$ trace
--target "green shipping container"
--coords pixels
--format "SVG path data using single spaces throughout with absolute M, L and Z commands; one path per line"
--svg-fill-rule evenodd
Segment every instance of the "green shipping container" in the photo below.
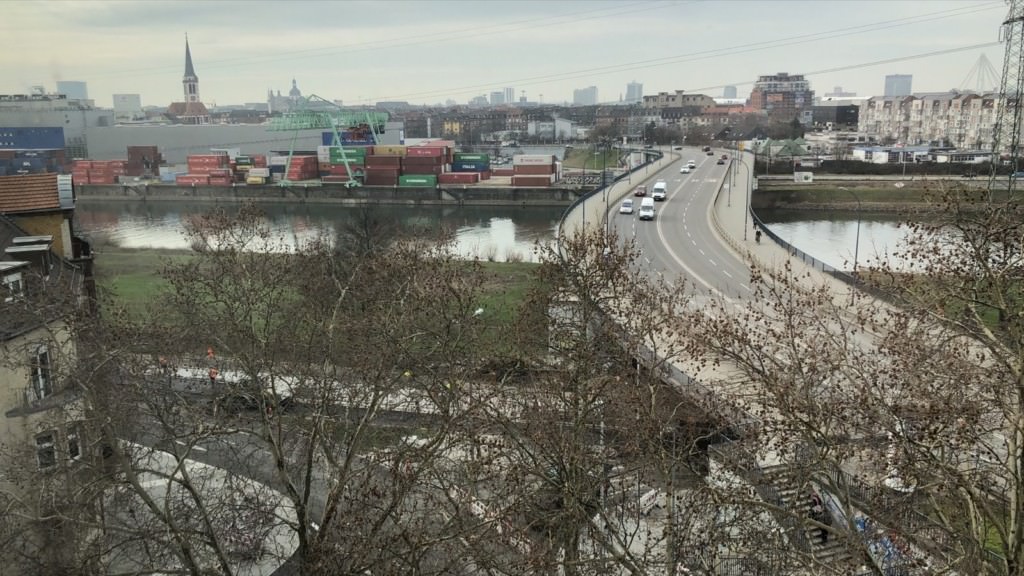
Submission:
M 436 187 L 437 183 L 437 177 L 434 175 L 403 175 L 399 177 L 399 187 Z
M 362 162 L 365 157 L 365 148 L 349 148 L 331 147 L 329 151 L 329 159 L 332 164 L 340 164 L 346 160 L 354 160 L 360 162 Z
M 483 153 L 454 153 L 453 157 L 455 162 L 465 161 L 480 162 L 489 162 L 489 154 Z

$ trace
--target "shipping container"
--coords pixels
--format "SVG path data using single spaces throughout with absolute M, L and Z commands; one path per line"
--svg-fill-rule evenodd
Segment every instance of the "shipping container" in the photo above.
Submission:
M 372 155 L 365 158 L 365 165 L 368 167 L 392 167 L 396 168 L 401 167 L 402 157 L 397 155 Z
M 406 158 L 419 157 L 440 157 L 442 158 L 447 156 L 447 149 L 443 147 L 425 146 L 413 146 L 407 147 L 406 154 Z
M 514 169 L 510 168 L 492 168 L 491 173 L 493 176 L 500 177 L 509 177 L 514 175 Z
M 404 187 L 436 187 L 437 183 L 437 177 L 433 175 L 403 175 L 398 177 L 398 185 Z
M 555 166 L 552 164 L 545 165 L 537 164 L 538 165 L 530 164 L 514 165 L 514 175 L 549 175 L 555 173 Z
M 512 185 L 516 187 L 546 187 L 551 185 L 554 180 L 554 175 L 549 176 L 512 176 Z
M 455 160 L 451 165 L 451 171 L 456 172 L 478 172 L 490 170 L 490 165 L 485 162 L 468 162 Z
M 457 152 L 453 153 L 454 162 L 480 162 L 489 163 L 490 161 L 489 155 L 485 153 L 470 153 Z
M 491 176 L 491 172 L 489 171 L 479 172 L 479 177 L 481 181 L 485 180 L 489 180 Z
M 439 165 L 435 166 L 417 166 L 415 165 L 411 166 L 407 165 L 402 170 L 403 174 L 414 175 L 438 175 L 443 173 L 443 166 Z
M 177 184 L 192 185 L 200 184 L 205 185 L 209 183 L 209 177 L 205 175 L 193 174 L 180 174 L 176 176 L 175 181 Z
M 513 165 L 553 165 L 557 158 L 552 155 L 539 155 L 522 154 L 513 156 Z
M 265 167 L 258 168 L 253 166 L 248 172 L 248 177 L 261 177 L 265 178 L 270 176 L 270 172 L 269 168 Z
M 266 180 L 266 176 L 253 176 L 251 175 L 246 178 L 245 183 L 249 185 L 261 185 L 265 184 Z
M 61 149 L 65 148 L 64 132 L 62 127 L 0 127 L 0 149 L 13 150 L 30 150 Z
M 472 172 L 449 172 L 438 175 L 438 182 L 442 184 L 472 184 L 477 183 L 480 179 L 480 174 Z
M 411 156 L 407 156 L 403 161 L 404 166 L 443 166 L 445 158 L 442 156 L 425 156 L 421 157 Z
M 407 148 L 406 146 L 398 145 L 374 145 L 372 148 L 372 155 L 376 156 L 385 155 L 405 156 Z

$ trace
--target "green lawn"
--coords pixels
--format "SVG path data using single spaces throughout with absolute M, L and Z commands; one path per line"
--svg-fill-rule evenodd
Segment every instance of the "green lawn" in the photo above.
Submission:
M 614 168 L 618 166 L 620 153 L 616 150 L 608 150 L 604 151 L 603 159 L 601 152 L 588 147 L 579 147 L 567 150 L 566 157 L 562 160 L 563 168 L 570 168 L 579 169 L 584 168 L 584 163 L 587 170 L 600 170 L 605 167 L 610 168 Z
M 109 248 L 98 252 L 96 256 L 95 272 L 99 289 L 117 306 L 122 306 L 132 315 L 138 317 L 146 313 L 146 307 L 169 284 L 159 276 L 161 270 L 167 262 L 181 262 L 195 256 L 189 251 L 155 250 L 140 250 Z M 509 342 L 508 333 L 516 319 L 519 307 L 536 281 L 533 275 L 539 264 L 525 262 L 481 262 L 482 290 L 477 305 L 483 310 L 480 316 L 486 323 L 490 333 L 487 338 L 499 351 Z

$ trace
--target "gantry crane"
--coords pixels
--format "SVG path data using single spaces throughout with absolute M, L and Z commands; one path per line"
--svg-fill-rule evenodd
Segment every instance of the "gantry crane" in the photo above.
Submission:
M 1011 174 L 1016 174 L 1020 168 L 1020 146 L 1023 112 L 1021 96 L 1024 85 L 1024 0 L 1006 0 L 1010 7 L 1001 29 L 1001 39 L 1005 44 L 1005 50 L 999 95 L 1000 99 L 993 134 L 993 158 L 989 184 L 990 196 L 996 184 L 996 172 L 1001 159 L 1010 165 Z M 1017 178 L 1012 176 L 1008 181 L 1009 191 L 1013 192 Z M 997 186 L 1001 188 L 1002 182 Z
M 293 135 L 290 144 L 285 176 L 281 181 L 281 185 L 292 184 L 287 178 L 291 166 L 299 131 L 306 130 L 329 130 L 333 132 L 332 146 L 340 147 L 344 153 L 344 143 L 339 131 L 365 126 L 374 143 L 378 143 L 389 117 L 387 113 L 370 111 L 348 111 L 333 102 L 316 95 L 312 95 L 304 99 L 298 109 L 292 110 L 270 120 L 267 131 L 292 131 Z M 348 179 L 345 186 L 352 187 L 361 185 L 348 162 L 344 162 Z

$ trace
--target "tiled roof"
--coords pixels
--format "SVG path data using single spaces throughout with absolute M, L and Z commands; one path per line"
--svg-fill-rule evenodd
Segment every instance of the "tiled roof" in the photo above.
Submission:
M 48 173 L 6 176 L 0 176 L 0 214 L 14 214 L 47 210 L 59 210 L 60 206 L 56 174 Z
M 209 116 L 209 112 L 202 102 L 172 102 L 167 110 L 167 113 L 175 116 L 182 117 Z

